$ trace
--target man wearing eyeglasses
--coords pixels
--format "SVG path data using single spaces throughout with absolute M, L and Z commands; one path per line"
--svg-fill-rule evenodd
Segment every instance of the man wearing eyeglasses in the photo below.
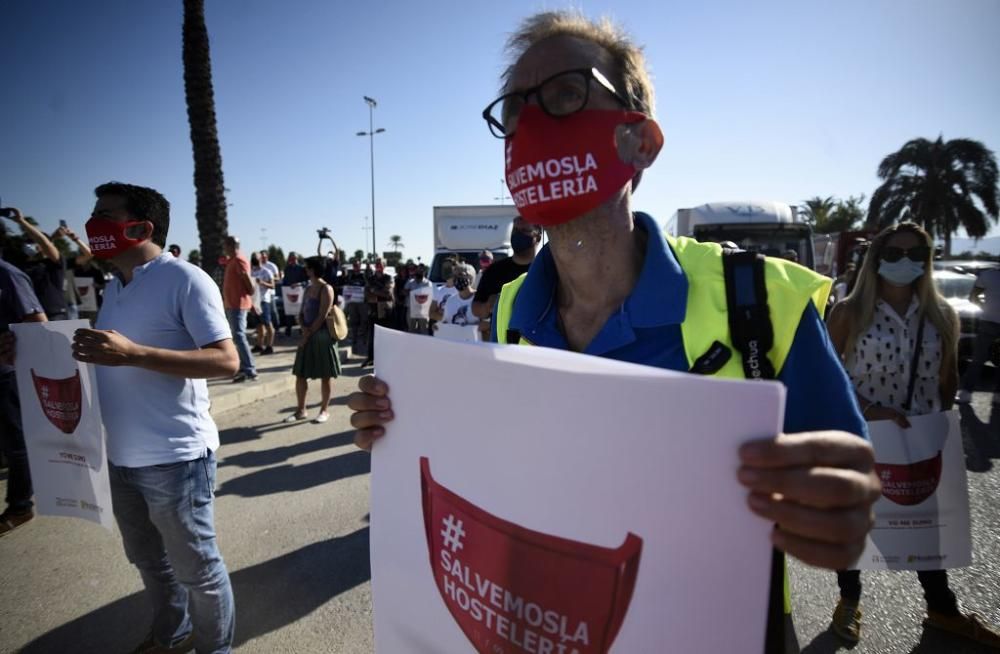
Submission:
M 641 50 L 608 21 L 593 22 L 574 12 L 544 12 L 528 18 L 508 42 L 512 63 L 503 75 L 503 94 L 482 112 L 492 134 L 504 140 L 506 180 L 519 211 L 526 221 L 544 226 L 550 238 L 526 274 L 503 288 L 494 315 L 493 336 L 500 342 L 552 347 L 669 369 L 695 372 L 703 351 L 694 346 L 702 330 L 721 342 L 733 342 L 728 327 L 721 247 L 686 240 L 668 241 L 650 216 L 633 210 L 631 200 L 645 170 L 655 162 L 665 141 L 653 114 L 654 95 Z M 769 314 L 778 336 L 767 355 L 774 363 L 774 376 L 788 387 L 785 434 L 741 447 L 738 478 L 748 489 L 748 507 L 777 526 L 772 535 L 776 547 L 810 564 L 832 569 L 853 565 L 863 548 L 879 486 L 865 429 L 851 386 L 831 346 L 814 301 L 829 292 L 829 282 L 789 262 L 768 260 L 766 265 Z M 371 376 L 363 378 L 349 401 L 358 446 L 368 450 L 393 415 L 386 384 Z M 782 651 L 780 567 L 776 567 L 778 591 L 772 592 L 767 651 Z M 734 355 L 725 367 L 701 372 L 742 377 L 744 370 Z

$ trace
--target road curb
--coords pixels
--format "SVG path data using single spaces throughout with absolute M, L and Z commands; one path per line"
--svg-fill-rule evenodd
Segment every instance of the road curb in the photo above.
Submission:
M 294 389 L 295 385 L 295 377 L 289 372 L 288 374 L 276 375 L 272 378 L 265 381 L 249 382 L 243 382 L 244 386 L 240 390 L 223 394 L 211 398 L 210 412 L 213 417 L 232 411 L 272 396 Z

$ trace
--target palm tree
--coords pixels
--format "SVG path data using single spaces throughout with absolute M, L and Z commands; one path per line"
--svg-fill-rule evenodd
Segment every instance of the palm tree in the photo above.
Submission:
M 365 258 L 365 254 L 363 250 L 359 249 L 354 251 L 353 261 L 362 262 Z
M 185 92 L 194 162 L 194 182 L 196 193 L 196 219 L 199 231 L 202 266 L 211 273 L 222 253 L 222 243 L 228 231 L 227 214 L 221 156 L 217 130 L 208 35 L 204 12 L 204 0 L 184 0 L 183 39 L 183 61 Z
M 402 237 L 399 235 L 391 235 L 390 237 L 389 246 L 393 248 L 394 252 L 398 252 L 401 248 L 405 247 L 402 241 Z
M 879 166 L 878 175 L 885 182 L 874 192 L 869 208 L 867 221 L 870 227 L 881 228 L 903 219 L 913 220 L 933 235 L 944 239 L 946 257 L 951 255 L 951 237 L 961 226 L 972 238 L 980 238 L 989 231 L 990 221 L 998 222 L 998 169 L 995 155 L 980 142 L 968 139 L 956 139 L 945 142 L 941 136 L 934 142 L 921 138 L 910 140 L 899 151 L 885 157 Z
M 835 206 L 835 202 L 833 196 L 822 198 L 818 196 L 803 201 L 806 207 L 806 215 L 811 224 L 819 231 L 817 227 L 827 221 Z

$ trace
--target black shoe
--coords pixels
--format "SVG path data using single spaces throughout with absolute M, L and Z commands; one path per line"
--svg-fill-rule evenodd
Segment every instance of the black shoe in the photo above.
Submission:
M 267 355 L 275 353 L 274 352 L 273 346 L 269 346 L 265 348 L 261 351 L 262 356 L 263 355 Z
M 31 508 L 21 511 L 15 512 L 8 508 L 0 516 L 0 536 L 3 536 L 11 532 L 35 517 L 35 513 Z
M 262 352 L 262 348 L 256 345 L 251 348 L 251 352 L 254 353 L 260 353 Z
M 259 375 L 255 374 L 245 374 L 247 373 L 239 373 L 233 378 L 232 383 L 242 383 L 248 381 L 257 381 Z

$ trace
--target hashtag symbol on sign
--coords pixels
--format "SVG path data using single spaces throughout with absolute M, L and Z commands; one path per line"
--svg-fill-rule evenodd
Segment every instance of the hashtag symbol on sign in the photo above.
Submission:
M 444 528 L 440 533 L 444 539 L 444 546 L 450 548 L 453 553 L 463 548 L 461 539 L 466 535 L 463 528 L 463 522 L 455 519 L 453 515 L 449 515 L 443 522 Z

